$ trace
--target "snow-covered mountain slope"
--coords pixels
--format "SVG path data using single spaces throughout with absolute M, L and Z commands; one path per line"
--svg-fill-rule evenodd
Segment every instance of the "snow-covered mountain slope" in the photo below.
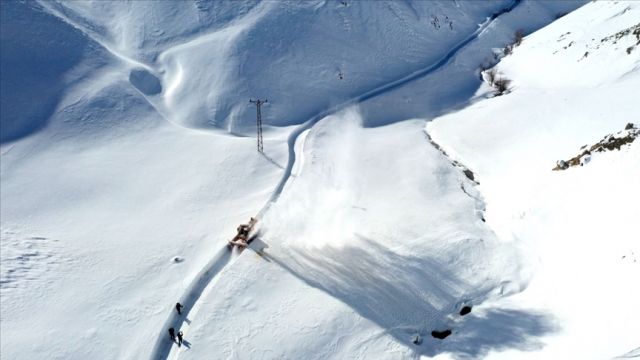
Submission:
M 148 93 L 148 98 L 167 119 L 187 127 L 208 128 L 212 126 L 238 132 L 252 130 L 255 114 L 247 104 L 248 97 L 270 98 L 269 111 L 265 113 L 265 123 L 279 126 L 299 123 L 330 107 L 358 97 L 368 91 L 422 69 L 438 60 L 452 48 L 477 32 L 479 23 L 519 5 L 520 1 L 506 1 L 488 2 L 413 1 L 401 2 L 316 1 L 230 2 L 209 3 L 197 1 L 158 5 L 153 2 L 132 2 L 112 4 L 101 2 L 42 2 L 48 10 L 72 24 L 135 68 L 146 71 L 150 79 L 157 78 L 164 90 L 159 94 Z M 531 12 L 528 21 L 515 25 L 530 30 L 544 25 L 559 12 L 575 8 L 576 2 L 563 3 L 543 2 L 535 5 L 524 4 Z M 510 34 L 505 32 L 495 40 L 503 43 Z
M 352 110 L 323 119 L 305 136 L 303 150 L 298 159 L 300 169 L 277 202 L 264 216 L 262 237 L 269 245 L 264 256 L 243 256 L 225 278 L 242 280 L 221 284 L 207 298 L 212 314 L 193 321 L 193 337 L 210 345 L 184 352 L 187 358 L 201 358 L 212 351 L 222 356 L 292 358 L 305 354 L 309 358 L 364 358 L 375 354 L 387 358 L 401 358 L 450 352 L 472 355 L 484 354 L 500 344 L 485 343 L 471 349 L 464 347 L 482 337 L 483 323 L 500 320 L 509 331 L 529 332 L 517 321 L 519 316 L 529 317 L 533 323 L 544 322 L 544 317 L 498 307 L 484 314 L 485 321 L 474 313 L 463 326 L 457 313 L 464 304 L 477 304 L 519 291 L 524 286 L 517 247 L 500 242 L 481 220 L 482 202 L 477 199 L 472 183 L 427 141 L 423 132 L 424 122 L 417 120 L 371 129 L 362 129 L 360 114 Z M 433 329 L 447 329 L 453 327 L 465 335 L 444 343 L 429 337 Z M 410 342 L 416 333 L 426 338 L 419 347 Z M 234 295 L 220 299 L 221 293 Z M 516 344 L 526 339 L 513 339 Z M 255 278 L 245 284 L 246 277 Z
M 184 129 L 165 121 L 129 81 L 129 64 L 112 55 L 77 29 L 42 11 L 35 3 L 2 2 L 2 94 L 1 217 L 0 282 L 2 359 L 70 359 L 149 358 L 159 330 L 173 305 L 212 256 L 220 250 L 236 224 L 254 214 L 267 201 L 282 172 L 278 163 L 286 163 L 286 139 L 287 128 L 275 129 L 264 135 L 271 160 L 256 154 L 254 139 Z M 15 125 L 5 139 L 5 124 Z M 18 141 L 3 142 L 29 134 Z M 175 263 L 176 255 L 184 260 Z
M 583 144 L 590 144 L 634 121 L 630 89 L 637 84 L 637 50 L 627 53 L 634 30 L 617 40 L 616 33 L 634 25 L 638 7 L 631 3 L 595 3 L 553 22 L 558 14 L 578 8 L 583 2 L 555 1 L 344 1 L 30 2 L 2 3 L 1 274 L 1 357 L 14 359 L 321 358 L 407 358 L 558 357 L 603 358 L 631 352 L 634 338 L 622 335 L 603 345 L 585 324 L 616 316 L 615 326 L 634 332 L 637 321 L 626 327 L 617 307 L 578 318 L 600 302 L 626 294 L 619 304 L 627 306 L 638 300 L 633 287 L 621 283 L 636 273 L 633 244 L 624 240 L 605 250 L 594 240 L 595 228 L 624 239 L 634 222 L 634 195 L 619 185 L 612 191 L 627 209 L 593 214 L 584 200 L 589 186 L 601 189 L 588 200 L 606 209 L 608 195 L 600 183 L 631 186 L 637 177 L 637 144 L 595 156 L 588 166 L 551 173 L 556 160 L 574 156 Z M 528 38 L 498 68 L 514 80 L 511 94 L 487 100 L 477 72 L 479 65 L 495 61 L 493 50 L 511 42 L 517 28 L 529 33 L 554 22 Z M 225 245 L 238 223 L 260 213 L 260 244 L 267 243 L 263 253 L 228 251 Z M 588 295 L 588 282 L 568 283 L 600 254 L 616 254 L 619 249 L 626 258 L 598 257 L 607 274 L 621 280 L 601 285 L 599 274 L 588 272 L 604 289 Z M 266 155 L 255 152 L 255 111 L 248 98 L 269 98 L 264 108 Z M 444 151 L 476 172 L 480 188 L 431 143 L 424 130 L 427 119 L 462 109 L 439 119 L 427 130 Z M 187 343 L 179 349 L 168 339 L 170 325 L 184 332 Z M 580 236 L 590 240 L 581 257 L 574 259 L 567 252 L 581 245 Z M 519 107 L 539 116 L 512 121 Z M 494 106 L 505 113 L 494 118 L 478 109 Z M 444 341 L 431 336 L 432 330 L 453 332 Z M 173 312 L 176 300 L 186 305 L 184 317 Z M 534 74 L 554 63 L 559 80 L 550 73 Z M 603 174 L 624 169 L 631 175 L 608 178 Z M 570 30 L 575 44 L 556 40 Z M 592 47 L 586 57 L 576 51 L 578 45 Z M 465 304 L 474 307 L 470 315 L 458 315 Z M 570 262 L 576 269 L 557 274 Z M 599 63 L 617 63 L 601 72 Z M 594 172 L 589 183 L 579 173 Z M 576 240 L 557 246 L 563 236 Z M 594 347 L 575 344 L 587 338 Z M 597 42 L 611 34 L 616 41 Z M 578 82 L 594 73 L 593 82 Z M 585 191 L 567 195 L 576 186 Z M 517 171 L 532 175 L 521 180 Z M 540 59 L 534 67 L 526 59 Z
M 633 2 L 598 2 L 589 4 L 530 36 L 496 67 L 498 72 L 513 81 L 511 93 L 479 102 L 461 111 L 438 118 L 427 126 L 428 132 L 446 152 L 472 169 L 481 183 L 479 188 L 487 202 L 487 221 L 500 238 L 522 244 L 528 248 L 528 258 L 537 268 L 528 289 L 510 299 L 517 306 L 539 308 L 552 314 L 559 329 L 545 338 L 546 348 L 528 354 L 505 352 L 501 358 L 614 358 L 640 347 L 640 318 L 634 310 L 640 302 L 640 289 L 637 284 L 640 273 L 640 246 L 637 228 L 640 218 L 640 145 L 637 141 L 609 151 L 592 153 L 588 163 L 562 171 L 552 171 L 558 160 L 571 158 L 589 148 L 607 135 L 619 133 L 629 122 L 639 126 L 640 112 L 634 101 L 635 94 L 640 87 L 640 4 Z

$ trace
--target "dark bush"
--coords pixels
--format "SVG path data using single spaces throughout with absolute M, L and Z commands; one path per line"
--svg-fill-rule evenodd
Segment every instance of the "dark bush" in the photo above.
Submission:
M 509 85 L 511 84 L 511 80 L 505 78 L 501 78 L 494 81 L 494 85 L 496 89 L 496 95 L 502 95 L 508 91 L 509 89 Z
M 519 46 L 522 43 L 524 36 L 525 35 L 523 30 L 521 29 L 519 29 L 515 32 L 514 37 L 514 44 L 515 46 Z

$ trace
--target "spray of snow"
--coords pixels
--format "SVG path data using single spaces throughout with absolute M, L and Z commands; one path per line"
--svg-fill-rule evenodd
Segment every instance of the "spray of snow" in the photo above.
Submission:
M 361 211 L 354 208 L 357 203 L 358 194 L 354 180 L 358 176 L 354 162 L 354 147 L 362 131 L 362 119 L 356 107 L 352 107 L 324 119 L 321 126 L 313 128 L 302 138 L 309 139 L 300 150 L 300 157 L 296 159 L 296 169 L 301 169 L 298 174 L 291 178 L 287 188 L 280 200 L 273 206 L 264 218 L 263 226 L 266 231 L 265 236 L 276 239 L 285 239 L 293 245 L 314 247 L 333 246 L 342 246 L 358 228 L 356 212 Z M 310 152 L 310 148 L 320 148 L 320 151 Z M 295 191 L 287 191 L 295 185 Z

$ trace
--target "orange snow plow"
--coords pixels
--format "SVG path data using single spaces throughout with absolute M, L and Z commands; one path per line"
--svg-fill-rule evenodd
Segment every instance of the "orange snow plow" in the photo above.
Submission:
M 229 240 L 229 246 L 233 247 L 234 246 L 242 247 L 246 247 L 251 240 L 250 235 L 257 221 L 257 219 L 252 216 L 248 224 L 242 224 L 238 226 L 236 235 L 233 239 Z

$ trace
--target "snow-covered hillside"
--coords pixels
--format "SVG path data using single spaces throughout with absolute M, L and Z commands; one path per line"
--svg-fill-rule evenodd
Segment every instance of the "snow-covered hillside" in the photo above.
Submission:
M 583 1 L 192 1 L 172 2 L 142 1 L 124 2 L 1 2 L 1 160 L 0 355 L 3 359 L 332 358 L 607 358 L 637 352 L 640 319 L 630 311 L 640 298 L 632 279 L 638 278 L 638 248 L 634 228 L 638 221 L 638 142 L 613 151 L 592 154 L 590 163 L 552 172 L 557 160 L 570 158 L 629 123 L 639 124 L 633 95 L 639 84 L 637 31 L 640 7 L 632 2 L 602 2 L 583 5 Z M 518 29 L 530 35 L 496 66 L 501 76 L 513 80 L 509 93 L 494 98 L 478 69 L 497 63 L 496 51 L 511 43 Z M 244 252 L 225 247 L 238 224 L 257 214 L 259 218 L 259 238 Z M 255 109 L 247 100 L 264 97 L 265 154 L 256 152 Z M 169 326 L 185 332 L 185 343 L 180 349 L 168 338 Z M 174 312 L 175 302 L 185 304 L 184 316 Z M 444 340 L 431 333 L 452 331 Z M 465 305 L 472 313 L 459 315 Z
M 635 2 L 599 2 L 588 4 L 530 36 L 496 67 L 500 75 L 513 80 L 511 93 L 477 103 L 461 111 L 435 119 L 427 128 L 432 137 L 449 154 L 473 170 L 481 184 L 479 188 L 487 203 L 487 221 L 501 239 L 521 244 L 527 248 L 527 259 L 536 270 L 528 288 L 509 300 L 519 307 L 540 309 L 552 315 L 557 330 L 545 339 L 546 347 L 526 358 L 611 358 L 629 353 L 638 356 L 640 319 L 634 310 L 640 302 L 640 238 L 637 231 L 640 220 L 640 144 L 636 141 L 610 151 L 592 152 L 590 161 L 563 171 L 552 171 L 558 160 L 571 158 L 596 144 L 611 133 L 622 139 L 634 130 L 622 131 L 628 123 L 640 126 L 640 111 L 633 100 L 640 85 L 640 4 Z M 502 359 L 525 358 L 525 354 L 506 351 Z

